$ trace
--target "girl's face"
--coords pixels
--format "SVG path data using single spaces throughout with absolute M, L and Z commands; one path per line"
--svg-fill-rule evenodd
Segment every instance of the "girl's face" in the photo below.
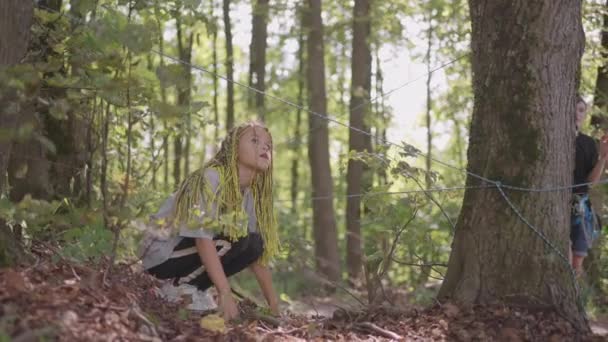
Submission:
M 587 108 L 586 103 L 578 101 L 576 107 L 576 126 L 578 130 L 582 125 L 586 117 L 586 112 Z
M 246 167 L 259 172 L 264 172 L 268 170 L 272 162 L 272 140 L 270 135 L 264 128 L 257 126 L 253 126 L 245 129 L 239 138 L 238 153 L 238 161 L 240 166 Z

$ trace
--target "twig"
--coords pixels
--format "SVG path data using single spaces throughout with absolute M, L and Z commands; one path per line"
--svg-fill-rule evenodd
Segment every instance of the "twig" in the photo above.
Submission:
M 114 231 L 114 235 L 111 255 L 110 260 L 102 278 L 102 284 L 106 286 L 106 282 L 107 278 L 112 271 L 113 266 L 116 258 L 118 243 L 118 241 L 120 237 L 120 233 L 122 229 L 122 225 L 118 224 L 117 224 L 113 226 Z
M 148 327 L 153 335 L 153 336 L 158 337 L 159 335 L 156 329 L 154 324 L 140 312 L 136 305 L 133 305 L 130 309 L 130 313 L 133 313 L 135 317 L 139 319 L 145 323 Z
M 77 274 L 73 267 L 73 266 L 70 265 L 71 270 L 73 274 L 78 281 L 81 281 L 81 277 Z
M 357 323 L 355 326 L 359 328 L 371 331 L 376 333 L 383 337 L 392 339 L 397 340 L 401 340 L 405 339 L 401 336 L 391 331 L 381 328 L 374 324 L 370 322 L 360 322 L 362 323 Z
M 285 331 L 279 328 L 279 329 L 269 332 L 270 335 L 281 334 L 287 335 L 291 335 L 296 332 L 300 331 L 304 328 L 298 327 L 296 328 L 295 328 L 288 330 Z
M 385 275 L 389 268 L 390 264 L 390 262 L 393 258 L 394 253 L 396 249 L 397 244 L 399 240 L 400 236 L 403 232 L 415 218 L 417 214 L 418 209 L 415 209 L 412 215 L 409 219 L 400 229 L 393 240 L 393 242 L 385 263 L 383 264 L 383 268 L 381 274 L 380 272 L 379 278 L 381 278 Z

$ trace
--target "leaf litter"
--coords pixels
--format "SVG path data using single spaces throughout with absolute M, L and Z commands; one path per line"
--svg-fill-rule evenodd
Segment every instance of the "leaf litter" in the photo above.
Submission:
M 503 306 L 479 306 L 462 309 L 451 303 L 424 308 L 383 306 L 363 310 L 337 309 L 331 317 L 326 317 L 289 312 L 279 319 L 266 316 L 251 301 L 242 301 L 243 318 L 236 322 L 226 323 L 217 315 L 202 316 L 165 301 L 156 294 L 159 283 L 155 278 L 135 270 L 133 266 L 118 263 L 107 283 L 103 285 L 104 262 L 95 264 L 78 264 L 63 260 L 52 262 L 48 251 L 40 254 L 37 264 L 24 267 L 0 269 L 0 341 L 6 336 L 14 341 L 31 341 L 43 339 L 56 339 L 64 341 L 180 341 L 203 340 L 228 341 L 387 341 L 392 340 L 415 341 L 543 341 L 608 341 L 607 335 L 580 335 L 570 324 L 554 312 L 522 309 Z

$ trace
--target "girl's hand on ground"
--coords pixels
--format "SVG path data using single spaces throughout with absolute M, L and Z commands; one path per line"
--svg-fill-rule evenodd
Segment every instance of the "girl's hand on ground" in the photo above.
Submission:
M 239 312 L 238 306 L 236 302 L 230 292 L 225 294 L 220 294 L 219 299 L 220 303 L 219 304 L 220 311 L 225 321 L 229 321 L 238 318 Z
M 270 311 L 272 314 L 273 315 L 277 317 L 281 317 L 281 314 L 278 303 L 274 303 L 270 305 Z

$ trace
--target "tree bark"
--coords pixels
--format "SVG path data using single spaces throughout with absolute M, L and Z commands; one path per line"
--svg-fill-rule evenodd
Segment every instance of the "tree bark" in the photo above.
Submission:
M 162 140 L 163 162 L 163 187 L 165 191 L 169 191 L 169 145 L 168 128 L 166 120 L 163 124 L 164 131 Z M 164 31 L 161 19 L 160 19 L 156 13 L 156 17 L 158 32 L 160 33 L 158 39 L 160 55 L 164 55 L 164 39 L 162 33 Z M 167 92 L 165 87 L 161 83 L 160 88 L 161 101 L 163 105 L 167 104 Z M 160 69 L 164 68 L 164 58 L 161 56 L 159 60 Z M 155 6 L 158 6 L 158 2 L 155 2 Z
M 602 65 L 598 69 L 594 98 L 594 105 L 600 109 L 600 112 L 605 114 L 608 107 L 608 13 L 604 12 L 601 36 L 601 49 Z M 607 0 L 604 10 L 608 12 L 608 2 Z
M 33 10 L 33 3 L 14 0 L 10 0 L 0 2 L 0 72 L 19 63 L 25 56 L 30 38 L 30 28 L 32 24 Z M 9 111 L 14 107 L 6 105 L 8 103 L 16 101 L 14 90 L 4 88 L 0 95 L 1 103 L 5 104 L 0 106 L 0 124 L 8 132 L 13 132 L 19 124 L 19 113 Z M 12 148 L 13 139 L 6 137 L 0 140 L 0 195 L 6 191 L 6 176 Z
M 182 74 L 185 80 L 184 84 L 179 86 L 177 90 L 177 104 L 186 110 L 185 116 L 181 122 L 183 137 L 175 136 L 175 150 L 174 173 L 175 185 L 179 186 L 181 178 L 181 160 L 184 159 L 184 178 L 189 172 L 189 158 L 191 126 L 191 115 L 190 111 L 191 99 L 191 92 L 192 76 L 190 64 L 192 59 L 193 33 L 190 33 L 187 38 L 184 35 L 184 29 L 179 12 L 176 17 L 177 35 L 178 47 L 180 59 L 186 63 L 182 64 Z
M 502 183 L 534 188 L 571 184 L 574 158 L 574 114 L 577 79 L 584 43 L 584 36 L 581 20 L 581 5 L 579 1 L 529 0 L 469 0 L 472 25 L 472 56 L 474 103 L 468 153 L 468 171 Z M 567 257 L 569 245 L 569 210 L 570 191 L 552 192 L 520 192 L 504 190 L 519 212 L 558 248 L 561 256 L 543 242 L 515 213 L 497 189 L 467 190 L 457 225 L 446 277 L 439 293 L 440 298 L 467 304 L 501 301 L 510 304 L 555 308 L 582 329 L 588 329 L 582 314 L 583 307 L 577 305 L 576 293 Z M 479 185 L 482 181 L 468 174 L 467 185 Z
M 213 102 L 214 124 L 214 144 L 219 144 L 219 116 L 218 97 L 219 93 L 218 86 L 218 77 L 213 77 Z M 216 25 L 214 25 L 212 33 L 212 62 L 213 72 L 216 76 L 219 72 L 218 69 L 217 44 L 218 30 Z M 216 23 L 214 14 L 215 10 L 215 5 L 214 1 L 210 1 L 211 12 L 211 16 Z
M 306 43 L 304 37 L 304 26 L 305 22 L 304 17 L 305 12 L 300 6 L 298 9 L 298 16 L 300 19 L 300 27 L 298 41 L 298 59 L 299 63 L 298 72 L 298 89 L 297 102 L 298 106 L 296 114 L 296 123 L 294 131 L 294 144 L 301 144 L 302 135 L 301 130 L 302 112 L 301 107 L 303 106 L 305 73 L 305 61 L 304 52 L 306 48 Z M 291 198 L 291 213 L 295 215 L 297 206 L 298 185 L 299 173 L 299 161 L 301 157 L 299 152 L 300 148 L 293 148 L 294 156 L 291 167 L 291 184 L 290 188 Z M 303 232 L 303 236 L 306 236 L 306 232 Z
M 426 165 L 425 183 L 428 190 L 431 187 L 432 183 L 431 175 L 432 159 L 432 133 L 431 129 L 432 123 L 432 91 L 431 87 L 432 83 L 431 60 L 433 31 L 433 25 L 432 8 L 429 12 L 429 26 L 427 30 L 427 50 L 426 57 L 427 75 L 426 88 L 427 92 L 426 97 L 426 108 L 427 154 L 425 159 Z
M 265 91 L 265 72 L 266 60 L 267 38 L 267 27 L 269 7 L 269 0 L 257 0 L 253 6 L 252 17 L 252 34 L 250 46 L 250 58 L 249 81 L 249 86 L 263 92 Z M 265 96 L 260 93 L 249 92 L 249 108 L 255 108 L 260 119 L 264 120 L 264 102 Z
M 308 150 L 312 182 L 312 197 L 323 197 L 323 200 L 313 200 L 313 218 L 316 264 L 318 270 L 330 280 L 335 281 L 340 279 L 340 264 L 337 239 L 337 233 L 333 203 L 333 187 L 329 157 L 329 138 L 327 121 L 311 113 L 309 117 L 309 129 Z M 321 0 L 309 0 L 308 34 L 307 49 L 308 53 L 307 64 L 307 70 L 309 102 L 309 106 L 313 112 L 325 115 L 327 106 L 325 79 L 325 73 L 323 33 L 323 24 L 321 14 Z
M 9 68 L 21 62 L 26 53 L 30 39 L 30 31 L 33 15 L 33 1 L 6 0 L 0 2 L 0 75 Z M 0 111 L 0 126 L 7 132 L 12 132 L 18 127 L 20 119 L 19 112 L 26 109 L 17 101 L 15 91 L 6 88 L 2 85 L 0 89 Z M 24 259 L 24 253 L 17 238 L 3 220 L 0 220 L 0 267 L 13 265 Z M 5 136 L 0 139 L 0 196 L 7 192 L 7 173 L 12 147 L 13 139 Z M 12 101 L 17 106 L 9 106 Z M 13 112 L 8 109 L 17 110 Z
M 230 17 L 230 0 L 223 0 L 223 15 L 225 38 L 226 58 L 225 62 L 227 83 L 227 90 L 226 127 L 227 131 L 230 131 L 234 125 L 234 84 L 232 83 L 234 70 L 234 66 L 232 35 Z
M 379 97 L 375 102 L 375 109 L 374 109 L 376 117 L 380 119 L 380 124 L 377 125 L 375 131 L 374 143 L 378 146 L 383 145 L 386 140 L 386 134 L 388 123 L 388 118 L 389 114 L 387 113 L 384 101 L 383 80 L 383 75 L 380 57 L 379 58 L 380 43 L 376 41 L 375 58 L 376 65 L 375 76 L 375 97 Z M 378 184 L 383 185 L 388 183 L 388 176 L 385 168 L 378 168 L 377 170 Z
M 365 121 L 370 107 L 371 69 L 372 59 L 369 45 L 370 33 L 370 12 L 371 0 L 355 0 L 353 14 L 353 31 L 351 77 L 350 126 L 369 133 L 369 128 Z M 362 269 L 361 207 L 361 196 L 349 196 L 360 194 L 364 188 L 362 182 L 369 183 L 365 186 L 369 188 L 371 181 L 364 181 L 365 164 L 361 161 L 349 158 L 347 169 L 347 195 L 346 214 L 347 236 L 346 259 L 348 274 L 351 279 L 357 279 Z M 371 152 L 371 137 L 355 130 L 349 130 L 349 152 Z

